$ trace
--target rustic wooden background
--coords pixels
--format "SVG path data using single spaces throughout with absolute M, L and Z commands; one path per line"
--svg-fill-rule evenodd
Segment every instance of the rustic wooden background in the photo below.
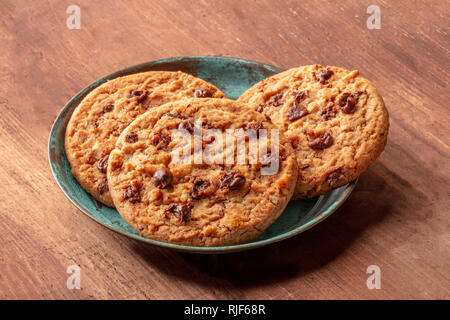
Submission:
M 449 189 L 450 176 L 449 111 L 449 23 L 450 9 L 447 1 L 341 1 L 270 1 L 266 0 L 198 1 L 90 1 L 84 0 L 50 1 L 0 0 L 0 183 L 0 298 L 101 299 L 119 298 L 172 299 L 234 298 L 277 299 L 339 299 L 450 298 L 449 263 Z M 226 255 L 194 255 L 178 253 L 144 245 L 108 230 L 85 216 L 70 204 L 53 180 L 47 160 L 47 138 L 55 117 L 68 99 L 91 82 L 118 69 L 144 61 L 182 55 L 218 55 L 246 58 L 287 68 L 305 64 L 320 63 L 358 69 L 378 87 L 390 112 L 391 128 L 387 148 L 375 164 L 362 175 L 355 190 L 343 207 L 323 223 L 300 235 L 280 243 L 248 252 Z M 367 290 L 366 267 L 377 264 L 381 269 L 381 290 Z M 81 30 L 68 30 L 66 9 L 72 3 L 81 7 Z M 81 290 L 68 290 L 66 268 L 74 264 L 81 266 Z M 381 30 L 368 30 L 366 8 L 372 4 L 381 7 Z

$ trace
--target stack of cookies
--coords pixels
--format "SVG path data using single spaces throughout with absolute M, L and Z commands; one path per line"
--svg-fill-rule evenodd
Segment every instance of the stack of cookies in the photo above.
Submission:
M 387 112 L 382 99 L 370 82 L 359 75 L 358 71 L 350 71 L 340 68 L 311 65 L 292 69 L 265 79 L 246 91 L 237 101 L 229 99 L 214 85 L 182 72 L 153 71 L 117 78 L 98 87 L 86 96 L 75 110 L 67 127 L 65 141 L 66 153 L 74 176 L 84 189 L 100 202 L 115 208 L 127 222 L 144 237 L 166 242 L 197 246 L 218 246 L 238 244 L 254 239 L 277 219 L 291 199 L 309 198 L 324 194 L 355 179 L 380 155 L 386 143 L 389 125 Z

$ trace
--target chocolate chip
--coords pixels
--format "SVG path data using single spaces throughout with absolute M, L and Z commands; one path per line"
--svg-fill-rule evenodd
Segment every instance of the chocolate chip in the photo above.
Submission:
M 172 117 L 172 118 L 185 119 L 185 117 L 179 114 L 169 113 L 171 112 L 167 112 L 162 115 L 166 115 Z
M 97 167 L 102 173 L 106 173 L 107 171 L 107 166 L 109 155 L 106 155 L 98 161 L 97 166 Z
M 339 100 L 339 105 L 344 113 L 353 113 L 355 108 L 354 108 L 356 104 L 354 99 L 352 98 L 350 93 L 343 93 Z
M 151 139 L 151 141 L 152 145 L 156 146 L 159 142 L 161 138 L 160 135 L 156 134 L 154 134 Z
M 138 187 L 134 185 L 130 186 L 128 186 L 124 193 L 123 198 L 123 199 L 132 203 L 137 203 L 141 201 L 140 191 Z
M 310 148 L 318 150 L 321 150 L 325 149 L 329 147 L 333 144 L 333 139 L 331 135 L 327 132 L 326 133 L 310 142 L 308 144 Z
M 167 188 L 171 183 L 173 179 L 173 176 L 171 172 L 167 168 L 163 168 L 158 170 L 154 173 L 153 178 L 155 184 L 158 188 L 163 189 Z
M 198 178 L 195 178 L 191 191 L 191 197 L 196 200 L 202 198 L 200 197 L 205 197 L 209 196 L 215 192 L 215 186 L 209 181 Z
M 129 143 L 134 143 L 138 141 L 138 135 L 136 133 L 132 132 L 130 133 L 125 136 L 125 140 Z
M 299 119 L 307 115 L 308 113 L 307 109 L 306 108 L 303 104 L 298 103 L 298 104 L 294 102 L 294 103 L 288 110 L 286 114 L 288 118 L 290 121 L 294 121 Z
M 136 101 L 139 103 L 140 103 L 146 99 L 149 93 L 147 90 L 132 90 L 128 96 L 130 98 L 137 97 Z
M 238 170 L 234 170 L 222 176 L 219 181 L 220 181 L 220 189 L 238 190 L 239 189 L 244 185 L 246 180 L 243 174 Z
M 306 98 L 309 95 L 304 91 L 299 91 L 297 92 L 292 92 L 291 95 L 294 96 L 294 103 L 295 103 L 299 104 L 302 100 Z
M 262 122 L 258 121 L 255 121 L 250 123 L 245 126 L 245 130 L 249 130 L 251 129 L 257 131 L 264 128 Z
M 259 121 L 255 121 L 248 124 L 243 128 L 246 130 L 254 130 L 256 132 L 256 136 L 259 137 L 259 131 L 260 129 L 264 129 L 263 123 Z
M 103 107 L 103 113 L 107 113 L 113 111 L 114 107 L 114 105 L 113 104 L 109 104 Z
M 190 218 L 190 213 L 192 208 L 192 204 L 178 203 L 173 203 L 169 204 L 165 211 L 167 217 L 167 213 L 171 213 L 176 217 L 178 218 L 180 222 L 184 222 L 189 220 Z
M 352 94 L 357 101 L 359 99 L 361 95 L 366 94 L 368 93 L 364 90 L 365 91 L 359 91 L 355 92 Z
M 178 127 L 179 130 L 186 130 L 191 133 L 194 131 L 194 124 L 192 122 L 188 121 L 183 121 L 185 122 L 180 123 Z
M 90 165 L 92 165 L 98 162 L 99 161 L 92 156 L 89 156 L 86 160 L 86 162 Z
M 128 95 L 128 98 L 132 98 L 138 96 L 140 96 L 143 92 L 144 91 L 135 90 L 131 90 Z
M 107 181 L 107 179 L 104 179 L 104 180 L 100 182 L 97 186 L 97 190 L 100 195 L 101 195 L 108 191 L 109 189 Z
M 207 135 L 203 136 L 203 142 L 206 144 L 210 144 L 215 141 L 215 136 L 211 135 Z
M 321 108 L 320 111 L 321 118 L 325 120 L 329 120 L 335 117 L 337 112 L 335 107 L 334 104 L 330 104 L 326 106 Z
M 204 124 L 202 121 L 202 128 L 207 129 L 218 129 L 212 125 L 211 124 L 206 122 Z
M 261 113 L 263 111 L 264 107 L 263 105 L 258 105 L 258 108 L 257 106 L 256 111 Z
M 270 152 L 266 152 L 268 153 L 260 157 L 260 163 L 262 166 L 263 167 L 268 167 L 276 160 L 274 155 Z
M 232 190 L 237 190 L 241 188 L 245 183 L 246 180 L 244 176 L 242 175 L 237 175 L 236 177 L 235 175 L 229 186 L 229 189 Z
M 272 104 L 272 106 L 277 107 L 282 105 L 283 103 L 283 98 L 282 100 L 283 95 L 281 92 L 270 97 L 268 103 Z
M 152 136 L 151 141 L 151 143 L 159 149 L 166 147 L 171 141 L 171 139 L 170 135 L 166 134 L 161 132 L 160 134 L 156 133 Z
M 213 92 L 209 91 L 211 90 L 203 89 L 199 89 L 194 92 L 194 97 L 197 98 L 204 98 L 211 97 L 213 96 Z
M 351 94 L 349 93 L 343 93 L 340 99 L 339 100 L 339 105 L 344 113 L 349 114 L 353 113 L 355 110 L 356 105 L 358 102 L 359 98 L 364 92 L 359 91 Z
M 330 173 L 327 177 L 327 179 L 326 179 L 330 186 L 336 186 L 340 184 L 341 184 L 342 180 L 344 177 L 344 176 L 343 172 L 339 169 Z
M 321 84 L 325 84 L 326 80 L 327 80 L 335 73 L 332 71 L 327 69 L 327 70 L 322 71 L 317 73 L 315 73 L 315 77 L 318 79 Z

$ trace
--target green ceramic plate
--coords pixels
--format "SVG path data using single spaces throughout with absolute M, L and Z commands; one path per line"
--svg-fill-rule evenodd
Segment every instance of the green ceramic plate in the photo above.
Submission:
M 74 109 L 87 93 L 108 80 L 125 75 L 152 70 L 183 71 L 203 79 L 212 83 L 224 92 L 229 98 L 236 99 L 247 89 L 264 78 L 283 71 L 276 67 L 256 62 L 233 58 L 206 56 L 193 56 L 166 59 L 143 63 L 123 69 L 102 78 L 76 94 L 64 107 L 58 116 L 51 130 L 49 140 L 49 161 L 52 172 L 59 186 L 72 203 L 85 214 L 101 224 L 115 231 L 137 240 L 159 246 L 187 252 L 206 253 L 226 253 L 256 248 L 294 236 L 310 228 L 323 220 L 334 212 L 346 199 L 354 188 L 356 181 L 335 190 L 323 196 L 312 199 L 291 201 L 278 220 L 254 241 L 238 245 L 218 247 L 197 247 L 171 244 L 143 238 L 125 222 L 116 210 L 105 206 L 99 206 L 96 200 L 86 193 L 73 177 L 65 154 L 64 137 L 66 126 Z

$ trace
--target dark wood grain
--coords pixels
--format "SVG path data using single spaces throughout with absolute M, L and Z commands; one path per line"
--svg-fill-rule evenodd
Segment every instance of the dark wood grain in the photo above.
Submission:
M 450 9 L 447 1 L 246 1 L 75 1 L 81 8 L 81 30 L 68 30 L 66 9 L 73 1 L 30 1 L 2 0 L 0 14 L 0 183 L 0 298 L 25 299 L 119 298 L 174 299 L 232 298 L 293 299 L 339 299 L 450 298 L 449 261 L 450 154 L 449 133 L 449 23 Z M 91 82 L 120 68 L 141 62 L 181 55 L 222 55 L 255 60 L 287 68 L 310 63 L 319 63 L 361 70 L 362 75 L 372 80 L 383 96 L 390 113 L 391 127 L 387 149 L 373 166 L 363 173 L 355 190 L 344 206 L 323 223 L 301 235 L 273 245 L 244 253 L 208 256 L 183 254 L 143 245 L 100 226 L 73 207 L 54 183 L 47 161 L 47 141 L 50 128 L 59 111 L 68 99 Z M 66 268 L 73 264 L 80 265 L 82 274 L 82 290 L 66 289 Z M 373 263 L 382 269 L 382 286 L 381 290 L 368 290 L 366 268 Z M 381 7 L 381 30 L 368 30 L 366 8 L 371 3 Z

